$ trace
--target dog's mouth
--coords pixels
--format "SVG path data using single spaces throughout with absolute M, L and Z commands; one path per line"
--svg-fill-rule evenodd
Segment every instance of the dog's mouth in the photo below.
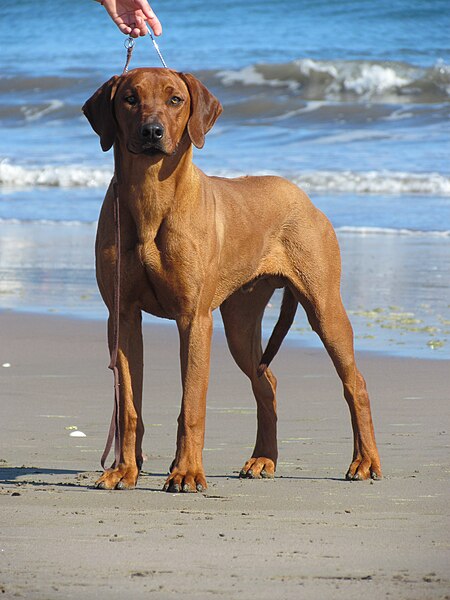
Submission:
M 168 154 L 162 146 L 158 144 L 143 144 L 142 147 L 141 153 L 142 153 L 148 156 L 156 156 L 162 154 L 166 155 Z
M 150 157 L 154 157 L 163 155 L 168 157 L 171 153 L 167 151 L 163 145 L 158 143 L 130 143 L 128 146 L 128 150 L 132 153 L 137 155 L 142 154 Z

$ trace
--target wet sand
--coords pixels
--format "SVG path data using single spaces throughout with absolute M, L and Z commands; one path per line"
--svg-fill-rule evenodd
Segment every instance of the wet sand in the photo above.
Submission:
M 351 318 L 355 333 L 355 347 L 360 351 L 387 352 L 392 355 L 421 358 L 450 359 L 450 236 L 354 234 L 338 231 L 343 266 L 342 289 L 344 304 Z M 0 238 L 0 308 L 56 315 L 103 320 L 107 314 L 96 285 L 94 253 L 95 224 L 68 224 L 40 222 L 1 222 L 2 234 Z M 309 326 L 303 311 L 300 307 L 287 338 L 300 345 L 318 348 L 318 339 Z M 263 325 L 267 334 L 271 332 L 279 314 L 280 290 L 274 296 L 265 313 Z
M 105 341 L 104 323 L 6 312 L 0 314 L 1 348 L 0 365 L 1 412 L 0 429 L 0 590 L 5 598 L 171 598 L 181 594 L 184 598 L 267 599 L 387 598 L 414 599 L 449 598 L 449 444 L 448 363 L 364 354 L 357 357 L 369 387 L 384 479 L 378 482 L 347 482 L 343 479 L 352 454 L 350 421 L 338 380 L 325 352 L 286 344 L 273 364 L 278 380 L 280 460 L 275 480 L 238 480 L 238 471 L 251 453 L 255 434 L 255 408 L 249 384 L 231 360 L 221 332 L 215 332 L 204 459 L 209 486 L 205 493 L 173 495 L 160 492 L 173 454 L 181 392 L 176 329 L 170 326 L 145 326 L 144 449 L 148 457 L 136 491 L 107 491 L 93 490 L 112 410 L 112 381 Z M 70 437 L 75 427 L 87 437 Z

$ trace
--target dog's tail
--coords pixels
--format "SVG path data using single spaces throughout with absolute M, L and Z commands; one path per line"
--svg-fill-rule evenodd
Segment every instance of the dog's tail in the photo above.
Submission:
M 257 371 L 258 378 L 262 376 L 277 353 L 293 322 L 297 309 L 298 303 L 289 287 L 285 287 L 279 317 L 269 340 L 266 348 L 261 358 Z

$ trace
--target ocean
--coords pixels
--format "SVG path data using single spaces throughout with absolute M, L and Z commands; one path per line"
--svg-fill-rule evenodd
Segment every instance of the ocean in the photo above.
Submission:
M 197 0 L 172 3 L 156 0 L 152 5 L 164 27 L 158 43 L 169 68 L 195 73 L 221 101 L 225 110 L 207 138 L 205 148 L 195 153 L 196 164 L 209 174 L 231 176 L 268 173 L 281 175 L 297 183 L 330 218 L 337 231 L 343 255 L 343 298 L 354 326 L 357 349 L 428 358 L 450 358 L 450 42 L 450 8 L 447 0 L 335 1 L 330 0 L 214 3 Z M 121 73 L 125 60 L 124 39 L 101 6 L 92 1 L 23 1 L 0 4 L 1 53 L 0 106 L 0 310 L 54 312 L 79 317 L 104 318 L 106 313 L 95 285 L 93 245 L 99 209 L 113 169 L 111 152 L 103 154 L 93 131 L 81 113 L 82 103 L 111 75 Z M 137 40 L 131 66 L 161 66 L 148 36 Z M 289 337 L 292 343 L 318 344 L 300 309 Z M 268 334 L 277 315 L 279 296 L 275 296 L 266 313 L 265 330 Z

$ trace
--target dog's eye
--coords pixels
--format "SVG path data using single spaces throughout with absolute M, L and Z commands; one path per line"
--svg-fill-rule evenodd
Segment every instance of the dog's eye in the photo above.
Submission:
M 178 105 L 179 104 L 183 101 L 182 98 L 181 98 L 177 96 L 173 96 L 170 100 L 170 104 L 174 105 Z
M 130 96 L 125 97 L 125 102 L 126 102 L 130 105 L 134 105 L 137 103 L 137 99 L 134 95 L 130 95 Z

